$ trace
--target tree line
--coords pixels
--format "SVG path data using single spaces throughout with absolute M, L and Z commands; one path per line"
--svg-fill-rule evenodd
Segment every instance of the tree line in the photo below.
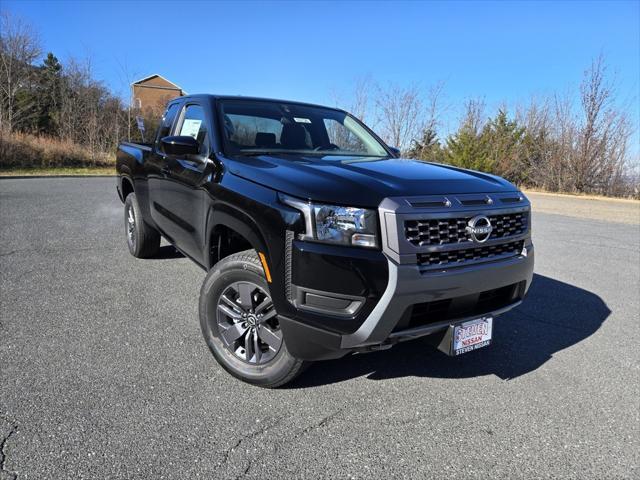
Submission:
M 27 134 L 46 137 L 82 147 L 88 163 L 104 162 L 128 129 L 128 116 L 127 107 L 121 98 L 114 94 L 101 82 L 95 79 L 90 61 L 70 60 L 63 66 L 53 53 L 48 53 L 42 61 L 42 49 L 38 34 L 28 24 L 6 12 L 0 14 L 0 134 L 5 136 L 13 134 Z M 6 149 L 8 140 L 4 140 L 3 145 Z
M 361 80 L 356 83 L 351 103 L 336 98 L 336 104 L 345 106 L 376 130 L 388 144 L 399 147 L 407 157 L 453 165 L 500 175 L 519 185 L 551 191 L 637 197 L 640 193 L 640 164 L 637 132 L 633 130 L 628 106 L 622 103 L 603 56 L 597 56 L 585 71 L 577 91 L 534 98 L 526 104 L 513 107 L 501 106 L 494 115 L 489 115 L 483 99 L 470 99 L 465 103 L 458 123 L 452 131 L 443 134 L 444 117 L 451 108 L 444 101 L 444 84 L 439 83 L 424 91 L 416 86 L 380 85 L 370 79 Z
M 629 117 L 629 109 L 622 105 L 604 58 L 599 56 L 589 65 L 576 92 L 533 98 L 525 105 L 503 106 L 490 115 L 482 99 L 470 99 L 464 104 L 463 113 L 454 129 L 444 128 L 444 118 L 450 118 L 451 106 L 446 104 L 445 85 L 440 82 L 427 89 L 394 84 L 382 85 L 370 79 L 362 79 L 354 83 L 354 88 L 346 102 L 334 95 L 336 104 L 350 111 L 371 126 L 390 145 L 400 148 L 405 155 L 421 160 L 439 162 L 501 175 L 519 185 L 554 191 L 639 196 L 638 144 L 633 152 L 631 143 L 635 137 Z M 21 134 L 56 140 L 79 147 L 87 154 L 78 156 L 78 163 L 101 164 L 112 162 L 118 141 L 126 138 L 139 139 L 139 134 L 132 126 L 132 114 L 126 102 L 95 78 L 90 61 L 68 60 L 64 66 L 52 52 L 44 56 L 38 34 L 25 22 L 4 12 L 0 16 L 0 132 L 0 165 L 10 163 L 10 151 L 25 157 L 24 151 L 12 149 L 8 139 Z M 157 119 L 148 118 L 148 125 L 157 123 Z

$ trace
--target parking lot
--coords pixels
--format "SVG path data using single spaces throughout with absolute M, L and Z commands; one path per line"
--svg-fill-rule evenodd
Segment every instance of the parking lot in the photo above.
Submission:
M 121 208 L 113 178 L 0 179 L 0 480 L 59 478 L 487 478 L 637 478 L 640 447 L 640 229 L 639 222 L 606 221 L 577 214 L 534 213 L 533 234 L 536 247 L 536 277 L 524 304 L 495 321 L 493 346 L 456 358 L 447 357 L 418 339 L 386 351 L 315 364 L 294 383 L 280 390 L 263 390 L 234 380 L 217 365 L 202 339 L 197 317 L 197 299 L 205 272 L 166 245 L 157 259 L 139 260 L 128 255 Z

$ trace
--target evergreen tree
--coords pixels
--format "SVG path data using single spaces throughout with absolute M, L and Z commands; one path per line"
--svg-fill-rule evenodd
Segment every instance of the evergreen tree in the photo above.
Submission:
M 443 162 L 443 151 L 439 140 L 438 140 L 436 131 L 431 128 L 427 128 L 423 131 L 421 140 L 414 140 L 411 149 L 407 152 L 410 158 L 413 158 L 433 162 Z
M 57 134 L 62 91 L 62 66 L 53 53 L 49 52 L 39 69 L 38 76 L 38 103 L 39 113 L 36 127 L 38 132 L 53 135 Z
M 523 157 L 524 152 L 523 147 L 523 141 L 525 134 L 525 128 L 519 126 L 515 120 L 509 120 L 505 110 L 500 109 L 495 118 L 489 120 L 483 129 L 482 136 L 486 156 L 487 160 L 487 164 L 491 166 L 492 172 L 504 176 L 509 180 L 518 182 L 522 180 L 524 164 Z
M 458 131 L 449 137 L 446 142 L 446 146 L 444 152 L 444 158 L 447 163 L 464 168 L 484 171 L 489 172 L 493 172 L 493 165 L 488 155 L 485 140 L 482 135 L 472 123 L 467 121 L 462 124 Z

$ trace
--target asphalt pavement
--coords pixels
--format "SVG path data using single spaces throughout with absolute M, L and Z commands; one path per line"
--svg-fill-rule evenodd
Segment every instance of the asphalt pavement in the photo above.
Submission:
M 218 366 L 202 340 L 197 317 L 198 294 L 205 272 L 166 245 L 157 259 L 139 260 L 128 255 L 122 213 L 113 178 L 0 179 L 0 479 L 136 478 L 639 478 L 640 446 L 640 226 L 534 212 L 533 232 L 536 249 L 536 277 L 524 304 L 495 321 L 493 346 L 455 358 L 446 357 L 419 339 L 380 353 L 358 355 L 313 365 L 300 379 L 282 390 L 264 390 L 241 383 Z

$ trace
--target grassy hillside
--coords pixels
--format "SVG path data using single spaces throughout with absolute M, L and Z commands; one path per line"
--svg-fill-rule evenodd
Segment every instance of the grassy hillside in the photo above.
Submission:
M 11 170 L 18 170 L 69 168 L 77 168 L 115 167 L 115 155 L 101 152 L 93 152 L 87 148 L 71 142 L 50 137 L 20 133 L 0 134 L 0 170 L 6 171 Z

